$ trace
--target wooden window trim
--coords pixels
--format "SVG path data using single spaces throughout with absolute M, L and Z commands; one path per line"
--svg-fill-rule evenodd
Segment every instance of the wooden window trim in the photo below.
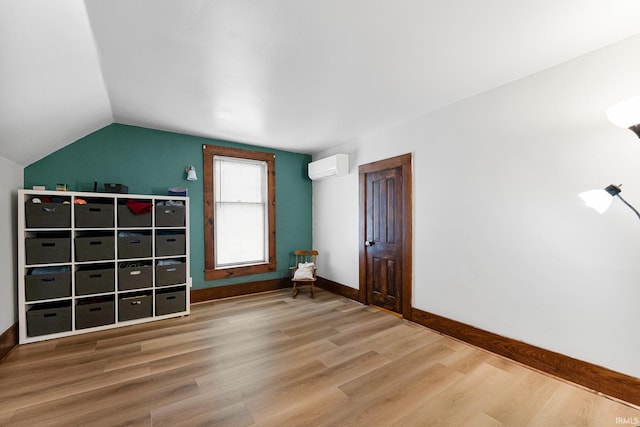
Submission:
M 204 213 L 205 267 L 205 280 L 213 280 L 276 271 L 277 267 L 276 258 L 275 171 L 275 154 L 213 145 L 203 145 Z M 214 174 L 213 160 L 214 156 L 221 156 L 254 160 L 267 162 L 268 218 L 268 253 L 268 262 L 264 263 L 239 267 L 215 269 L 215 256 L 214 233 L 215 227 L 213 191 L 214 187 Z

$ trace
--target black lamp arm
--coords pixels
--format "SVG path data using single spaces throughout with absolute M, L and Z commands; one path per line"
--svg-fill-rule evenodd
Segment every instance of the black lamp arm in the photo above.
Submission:
M 639 212 L 621 196 L 619 195 L 621 194 L 615 194 L 616 198 L 617 197 L 635 213 L 638 217 L 640 220 L 640 212 Z

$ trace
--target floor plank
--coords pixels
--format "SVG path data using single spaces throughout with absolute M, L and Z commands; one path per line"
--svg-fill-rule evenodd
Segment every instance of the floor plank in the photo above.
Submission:
M 640 419 L 639 410 L 556 379 L 376 309 L 318 289 L 315 300 L 305 293 L 292 300 L 289 289 L 193 305 L 190 316 L 20 346 L 12 351 L 0 366 L 0 426 L 115 426 L 119 425 L 138 426 L 398 426 L 614 426 Z

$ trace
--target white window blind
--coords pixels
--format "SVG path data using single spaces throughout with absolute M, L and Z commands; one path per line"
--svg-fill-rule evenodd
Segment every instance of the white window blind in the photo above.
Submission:
M 233 267 L 268 262 L 268 218 L 267 187 L 267 162 L 219 156 L 214 156 L 213 160 L 214 164 L 215 242 L 215 268 Z

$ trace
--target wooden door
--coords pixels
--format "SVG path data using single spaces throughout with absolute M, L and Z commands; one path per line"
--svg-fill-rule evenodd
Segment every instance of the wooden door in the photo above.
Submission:
M 410 154 L 360 167 L 361 189 L 361 266 L 360 270 L 361 292 L 364 287 L 364 301 L 404 315 L 408 317 L 410 313 L 411 301 L 411 182 Z

